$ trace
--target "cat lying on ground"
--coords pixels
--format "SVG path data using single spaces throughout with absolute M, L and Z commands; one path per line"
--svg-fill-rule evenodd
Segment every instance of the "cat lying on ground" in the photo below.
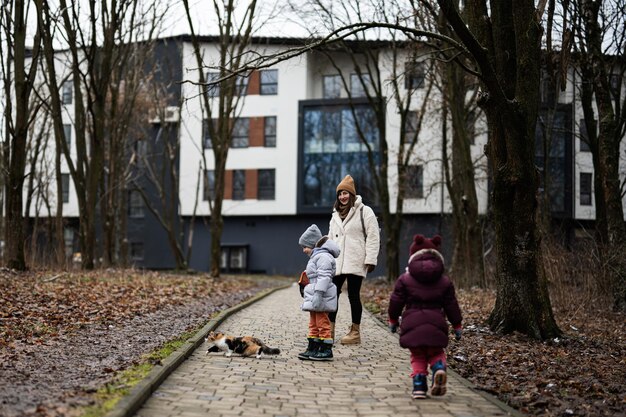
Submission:
M 221 332 L 211 332 L 206 339 L 206 342 L 210 344 L 206 353 L 223 351 L 227 357 L 231 356 L 233 352 L 241 355 L 247 357 L 254 355 L 259 359 L 263 354 L 276 355 L 280 353 L 280 350 L 276 348 L 270 348 L 257 338 L 249 336 L 238 337 L 228 336 Z

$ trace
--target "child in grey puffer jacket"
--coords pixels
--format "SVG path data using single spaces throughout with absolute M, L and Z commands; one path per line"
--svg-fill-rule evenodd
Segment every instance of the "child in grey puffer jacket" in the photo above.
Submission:
M 336 264 L 336 259 L 341 251 L 335 242 L 322 235 L 317 225 L 311 225 L 303 234 L 299 240 L 305 254 L 311 256 L 305 270 L 310 283 L 304 288 L 304 300 L 301 306 L 301 310 L 310 312 L 308 343 L 308 347 L 306 351 L 298 355 L 299 359 L 307 360 L 328 361 L 333 359 L 332 348 L 334 342 L 331 335 L 331 328 L 328 313 L 337 310 L 337 289 L 332 280 L 335 274 Z

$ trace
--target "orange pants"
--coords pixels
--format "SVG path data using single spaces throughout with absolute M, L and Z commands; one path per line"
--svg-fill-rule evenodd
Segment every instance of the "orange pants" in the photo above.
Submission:
M 331 326 L 328 314 L 327 312 L 310 312 L 309 331 L 308 338 L 315 338 L 325 340 L 332 340 L 331 333 Z

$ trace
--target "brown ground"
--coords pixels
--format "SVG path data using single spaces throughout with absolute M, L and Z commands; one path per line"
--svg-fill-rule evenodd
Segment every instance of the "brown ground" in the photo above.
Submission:
M 215 280 L 202 276 L 124 271 L 105 271 L 59 275 L 51 272 L 18 274 L 0 270 L 0 416 L 50 416 L 75 414 L 77 407 L 93 401 L 90 393 L 110 380 L 116 372 L 133 364 L 142 356 L 185 331 L 200 326 L 210 315 L 236 304 L 269 286 L 279 285 L 276 281 L 232 277 Z M 569 303 L 559 303 L 567 307 L 555 307 L 554 312 L 565 337 L 540 343 L 518 334 L 503 336 L 494 334 L 486 327 L 485 321 L 494 303 L 494 292 L 479 290 L 457 291 L 464 315 L 464 333 L 461 342 L 451 342 L 448 352 L 450 366 L 480 389 L 490 392 L 517 409 L 536 416 L 626 416 L 626 322 L 624 314 L 613 313 L 599 300 L 593 309 L 575 301 L 589 296 L 571 291 Z M 385 322 L 391 284 L 367 279 L 362 293 L 366 306 Z
M 503 336 L 492 333 L 485 323 L 495 301 L 495 294 L 491 291 L 474 289 L 467 291 L 457 289 L 457 294 L 464 316 L 464 332 L 461 342 L 456 342 L 451 338 L 448 353 L 449 366 L 477 387 L 494 395 L 515 408 L 531 415 L 542 416 L 626 416 L 626 315 L 611 312 L 602 301 L 595 302 L 596 307 L 582 307 L 583 303 L 572 302 L 563 307 L 554 307 L 554 314 L 564 335 L 560 338 L 543 342 L 532 340 L 520 334 Z M 367 280 L 363 290 L 363 296 L 366 307 L 386 323 L 387 319 L 388 298 L 393 286 L 384 282 Z M 582 300 L 585 295 L 572 288 L 572 300 Z
M 0 417 L 76 415 L 78 407 L 93 403 L 91 393 L 111 380 L 117 371 L 122 370 L 137 362 L 144 355 L 184 332 L 199 327 L 208 321 L 209 316 L 239 303 L 267 287 L 279 285 L 278 281 L 227 277 L 217 280 L 205 276 L 179 275 L 130 271 L 103 271 L 88 273 L 57 274 L 53 273 L 31 273 L 19 274 L 3 271 L 0 275 Z

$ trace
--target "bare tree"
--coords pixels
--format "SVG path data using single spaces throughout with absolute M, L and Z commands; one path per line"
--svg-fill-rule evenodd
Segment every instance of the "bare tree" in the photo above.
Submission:
M 115 173 L 107 179 L 113 181 L 103 182 L 106 163 L 114 160 L 118 167 L 122 162 L 116 159 L 123 153 L 118 151 L 112 139 L 121 137 L 115 135 L 130 118 L 127 111 L 122 117 L 112 119 L 108 117 L 119 107 L 114 102 L 125 84 L 115 76 L 128 73 L 128 63 L 142 64 L 140 58 L 129 60 L 142 47 L 150 47 L 149 42 L 138 43 L 152 38 L 158 21 L 154 6 L 142 11 L 138 2 L 100 2 L 98 10 L 95 2 L 90 2 L 87 14 L 89 25 L 81 24 L 82 12 L 78 3 L 67 4 L 66 0 L 61 0 L 59 10 L 51 10 L 48 3 L 38 0 L 39 17 L 46 22 L 45 40 L 47 49 L 46 60 L 49 77 L 54 129 L 56 138 L 63 138 L 60 99 L 54 86 L 58 78 L 54 68 L 53 29 L 59 29 L 68 48 L 70 73 L 73 84 L 74 102 L 74 123 L 76 158 L 74 162 L 65 140 L 57 139 L 56 143 L 65 156 L 78 198 L 80 224 L 79 237 L 83 268 L 90 269 L 96 265 L 97 208 L 104 197 L 109 204 L 114 204 L 112 196 L 122 198 L 120 193 L 109 193 L 109 186 L 113 190 L 119 190 L 122 186 L 116 182 L 121 176 Z M 137 92 L 127 89 L 124 95 L 132 102 Z M 115 231 L 114 222 L 107 216 L 106 221 Z M 111 251 L 107 249 L 107 262 L 111 262 Z M 106 243 L 112 246 L 110 235 Z
M 572 12 L 574 39 L 573 48 L 580 68 L 581 84 L 581 98 L 589 148 L 592 154 L 595 178 L 595 191 L 597 234 L 604 262 L 611 267 L 609 273 L 612 285 L 615 309 L 626 310 L 626 259 L 624 255 L 626 248 L 626 225 L 624 221 L 623 194 L 623 184 L 620 180 L 620 150 L 626 131 L 626 104 L 623 93 L 626 70 L 624 55 L 626 44 L 626 20 L 624 16 L 625 2 L 621 0 L 616 2 L 602 2 L 586 0 L 574 0 L 569 2 Z
M 222 207 L 223 203 L 227 155 L 231 145 L 234 122 L 241 107 L 241 97 L 245 92 L 242 77 L 246 75 L 242 70 L 247 63 L 246 54 L 249 50 L 256 22 L 257 0 L 250 1 L 240 21 L 235 18 L 235 0 L 213 1 L 213 10 L 217 18 L 217 47 L 218 59 L 214 66 L 206 63 L 192 19 L 192 11 L 187 0 L 183 0 L 190 28 L 194 56 L 198 67 L 199 83 L 201 87 L 200 93 L 214 161 L 214 194 L 209 198 L 210 217 L 211 251 L 210 274 L 215 277 L 220 276 L 221 240 L 223 225 Z M 218 74 L 216 80 L 208 80 L 204 72 L 207 67 L 214 69 Z M 206 158 L 203 151 L 202 158 Z
M 538 113 L 542 28 L 540 20 L 543 13 L 535 8 L 533 0 L 526 0 L 515 2 L 490 2 L 477 0 L 465 3 L 466 20 L 462 18 L 455 3 L 450 0 L 438 0 L 437 2 L 447 21 L 476 63 L 483 89 L 479 103 L 485 112 L 489 129 L 489 137 L 486 151 L 492 171 L 493 181 L 492 202 L 496 235 L 497 268 L 496 272 L 497 292 L 496 304 L 488 322 L 494 330 L 505 332 L 519 331 L 539 339 L 551 338 L 561 333 L 554 319 L 545 276 L 541 267 L 540 232 L 536 222 L 538 177 L 534 161 L 535 128 Z
M 439 62 L 436 73 L 443 99 L 441 108 L 443 124 L 442 154 L 445 182 L 452 208 L 452 231 L 454 238 L 454 247 L 450 269 L 450 273 L 461 287 L 479 286 L 484 287 L 486 283 L 484 272 L 483 226 L 479 215 L 476 183 L 479 172 L 485 172 L 486 168 L 480 160 L 475 161 L 472 155 L 471 146 L 479 133 L 476 126 L 480 119 L 481 112 L 477 105 L 478 81 L 475 75 L 466 70 L 472 65 L 470 60 L 455 49 L 451 49 L 439 43 L 437 58 Z M 427 2 L 420 2 L 415 5 L 416 11 L 415 16 L 424 16 L 419 22 L 428 22 L 415 27 L 427 25 L 453 39 L 458 39 L 446 23 L 444 16 L 436 10 Z M 447 136 L 451 133 L 451 141 Z M 448 121 L 451 125 L 448 130 Z
M 6 137 L 4 143 L 3 152 L 6 180 L 5 195 L 6 201 L 5 214 L 5 258 L 7 267 L 23 271 L 27 268 L 24 251 L 25 237 L 25 224 L 23 210 L 23 194 L 27 153 L 28 131 L 34 117 L 30 99 L 38 67 L 37 62 L 40 50 L 40 33 L 38 24 L 35 30 L 33 48 L 29 51 L 26 46 L 28 9 L 28 2 L 21 0 L 4 2 L 1 19 L 6 45 L 3 55 L 7 58 L 3 62 L 4 92 L 6 101 L 5 120 Z M 30 60 L 30 67 L 26 65 Z

